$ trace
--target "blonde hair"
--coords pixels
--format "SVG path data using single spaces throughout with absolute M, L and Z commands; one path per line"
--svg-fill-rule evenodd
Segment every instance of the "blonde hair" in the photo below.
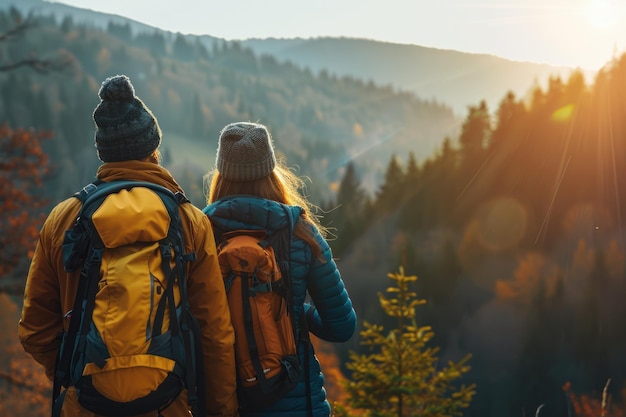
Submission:
M 162 155 L 159 149 L 157 148 L 147 157 L 149 162 L 156 163 L 154 164 L 160 165 L 162 161 Z
M 225 178 L 216 170 L 209 174 L 210 182 L 207 192 L 207 203 L 210 204 L 224 197 L 235 195 L 250 195 L 279 202 L 284 204 L 302 207 L 301 220 L 294 225 L 294 234 L 307 242 L 317 256 L 321 256 L 321 249 L 313 233 L 313 229 L 317 229 L 323 237 L 327 237 L 328 231 L 320 222 L 319 217 L 312 212 L 319 210 L 317 206 L 313 205 L 300 191 L 305 185 L 303 180 L 295 175 L 292 171 L 285 167 L 282 161 L 277 161 L 277 165 L 268 176 L 254 181 L 232 181 Z

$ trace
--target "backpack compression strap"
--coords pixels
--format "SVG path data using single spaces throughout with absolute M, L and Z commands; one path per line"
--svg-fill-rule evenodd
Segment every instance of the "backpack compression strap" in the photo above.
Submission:
M 159 316 L 159 309 L 163 308 L 165 299 L 169 300 L 170 323 L 178 323 L 171 331 L 182 333 L 185 351 L 186 381 L 188 403 L 192 410 L 193 415 L 205 416 L 206 412 L 204 373 L 201 339 L 199 325 L 195 317 L 191 314 L 191 310 L 188 300 L 187 279 L 185 266 L 196 259 L 195 253 L 184 254 L 184 240 L 178 208 L 182 204 L 190 201 L 181 193 L 175 193 L 176 205 L 172 204 L 170 200 L 163 200 L 171 219 L 171 224 L 167 239 L 169 245 L 173 245 L 175 261 L 174 271 L 170 269 L 171 247 L 163 243 L 161 245 L 163 268 L 167 276 L 171 276 L 163 296 L 157 309 L 157 318 L 163 319 L 163 311 Z M 174 277 L 178 277 L 182 312 L 180 320 L 177 319 L 173 289 Z M 159 333 L 162 326 L 154 325 Z
M 309 417 L 313 417 L 312 394 L 311 390 L 310 371 L 310 340 L 308 327 L 304 310 L 302 311 L 300 323 L 300 334 L 296 335 L 295 328 L 296 330 L 295 315 L 293 307 L 294 303 L 290 270 L 291 240 L 295 226 L 292 221 L 289 211 L 283 206 L 289 225 L 286 231 L 284 230 L 278 233 L 277 257 L 287 295 L 287 303 L 292 322 L 292 326 L 294 333 L 298 338 L 296 346 L 304 345 L 304 361 L 303 365 L 304 369 L 305 388 L 307 404 L 307 413 Z
M 87 314 L 91 315 L 98 281 L 102 252 L 102 241 L 79 220 L 83 211 L 81 207 L 76 225 L 70 231 L 66 232 L 66 241 L 75 228 L 80 228 L 81 232 L 89 234 L 89 237 L 97 240 L 96 245 L 88 250 L 80 273 L 77 291 L 75 296 L 73 308 L 64 315 L 71 317 L 67 333 L 62 330 L 57 337 L 62 341 L 57 357 L 53 382 L 52 401 L 52 417 L 59 416 L 65 396 L 66 391 L 60 394 L 61 386 L 69 386 L 71 382 L 70 368 L 72 357 L 72 353 L 77 342 L 77 336 L 82 332 L 83 338 L 78 337 L 78 342 L 84 352 L 85 338 L 82 330 L 90 321 L 83 319 Z M 91 194 L 95 192 L 99 185 L 105 182 L 99 180 L 88 185 L 74 195 L 83 204 Z M 70 255 L 64 254 L 64 262 L 68 271 L 73 271 L 81 259 L 69 259 Z M 78 256 L 76 252 L 77 248 L 71 247 L 71 257 Z M 64 240 L 64 253 L 68 247 Z

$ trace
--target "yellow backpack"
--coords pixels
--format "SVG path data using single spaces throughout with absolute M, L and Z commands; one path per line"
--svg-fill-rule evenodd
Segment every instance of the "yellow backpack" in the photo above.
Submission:
M 174 194 L 165 188 L 151 183 L 128 181 L 98 182 L 89 185 L 75 195 L 83 204 L 74 226 L 66 232 L 63 248 L 66 271 L 82 270 L 73 309 L 65 315 L 71 316 L 68 331 L 63 333 L 53 388 L 53 416 L 60 413 L 65 393 L 62 387 L 75 386 L 78 401 L 84 408 L 103 416 L 129 416 L 163 410 L 186 388 L 193 415 L 204 415 L 202 357 L 198 324 L 191 314 L 187 298 L 187 263 L 195 258 L 195 254 L 185 254 L 182 229 L 178 211 L 179 205 L 188 202 L 182 193 Z

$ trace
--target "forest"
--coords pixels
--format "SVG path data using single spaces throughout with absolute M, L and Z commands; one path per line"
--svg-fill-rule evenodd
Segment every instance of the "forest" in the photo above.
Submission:
M 91 181 L 98 165 L 93 146 L 93 110 L 100 81 L 112 74 L 125 73 L 132 78 L 138 93 L 156 114 L 164 131 L 163 164 L 174 173 L 196 204 L 203 205 L 202 176 L 212 168 L 217 135 L 222 126 L 234 120 L 257 120 L 269 124 L 278 149 L 289 164 L 311 180 L 307 191 L 333 235 L 331 245 L 358 314 L 361 328 L 367 322 L 393 328 L 396 322 L 381 309 L 378 294 L 390 286 L 387 274 L 402 269 L 418 279 L 410 283 L 423 304 L 416 307 L 415 322 L 434 329 L 428 345 L 438 347 L 438 367 L 468 359 L 458 385 L 475 386 L 475 394 L 461 415 L 486 417 L 626 415 L 626 330 L 622 322 L 626 312 L 625 235 L 622 214 L 626 214 L 626 84 L 626 55 L 613 58 L 591 81 L 575 71 L 568 79 L 552 77 L 545 88 L 530 86 L 527 98 L 504 91 L 499 107 L 490 110 L 483 101 L 471 106 L 461 121 L 443 104 L 422 101 L 410 94 L 348 77 L 338 78 L 323 71 L 316 75 L 253 53 L 236 43 L 216 42 L 210 49 L 179 34 L 133 33 L 128 26 L 112 25 L 103 30 L 52 17 L 35 19 L 27 31 L 0 43 L 0 68 L 24 56 L 62 57 L 65 64 L 60 71 L 41 71 L 29 66 L 0 71 L 0 212 L 5 220 L 0 226 L 0 290 L 3 328 L 16 330 L 24 281 L 38 229 L 51 206 Z M 0 335 L 0 348 L 7 353 L 0 362 L 0 414 L 39 416 L 47 414 L 49 386 L 40 368 L 22 352 L 14 331 Z M 368 353 L 362 336 L 319 350 L 331 380 L 348 380 L 357 373 L 350 352 Z M 0 13 L 0 32 L 6 33 L 24 19 L 14 11 Z M 329 388 L 329 399 L 346 398 L 340 384 Z

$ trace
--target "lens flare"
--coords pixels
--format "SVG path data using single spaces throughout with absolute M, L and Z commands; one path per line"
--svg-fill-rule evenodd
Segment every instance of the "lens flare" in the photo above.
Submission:
M 516 245 L 523 237 L 527 230 L 527 213 L 524 207 L 518 202 L 511 198 L 498 198 L 490 202 L 484 206 L 479 215 L 479 226 L 478 235 L 480 243 L 487 249 L 493 251 L 498 251 L 505 250 Z
M 574 111 L 574 104 L 569 104 L 567 105 L 562 107 L 553 112 L 552 117 L 553 120 L 559 122 L 566 122 L 570 120 Z

